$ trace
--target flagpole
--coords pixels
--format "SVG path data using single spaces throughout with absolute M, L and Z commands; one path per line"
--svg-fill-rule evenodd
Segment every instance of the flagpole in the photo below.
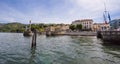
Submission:
M 105 9 L 103 15 L 105 24 L 107 24 L 107 16 L 106 18 L 107 14 L 107 10 L 105 2 L 104 3 L 104 7 Z
M 108 11 L 108 15 L 109 23 L 111 21 L 111 17 Z

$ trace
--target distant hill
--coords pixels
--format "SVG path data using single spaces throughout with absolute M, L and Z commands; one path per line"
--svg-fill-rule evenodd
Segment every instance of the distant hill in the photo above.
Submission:
M 16 22 L 12 22 L 14 23 L 0 23 L 0 32 L 19 32 L 17 33 L 21 32 L 19 33 L 24 32 L 25 28 L 25 26 L 29 27 L 29 24 L 24 24 Z M 38 23 L 36 24 L 31 24 L 31 30 L 34 31 L 32 30 L 37 29 L 38 32 L 45 32 L 46 28 L 51 26 L 55 26 L 54 27 L 58 25 L 63 25 L 61 24 L 46 24 L 42 23 Z
M 9 23 L 3 24 L 5 23 L 0 23 L 0 32 L 23 32 L 25 28 L 24 29 L 25 25 L 20 23 L 15 22 L 13 23 Z
M 3 24 L 0 23 L 0 27 L 3 27 Z

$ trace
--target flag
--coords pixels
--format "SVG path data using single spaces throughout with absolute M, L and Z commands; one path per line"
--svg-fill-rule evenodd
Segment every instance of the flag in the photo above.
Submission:
M 108 17 L 110 23 L 111 19 L 110 14 L 108 12 Z

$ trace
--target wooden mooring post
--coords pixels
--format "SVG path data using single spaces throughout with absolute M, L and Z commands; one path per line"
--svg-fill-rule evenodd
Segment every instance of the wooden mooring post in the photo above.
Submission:
M 36 41 L 37 35 L 37 31 L 36 28 L 33 32 L 32 41 L 32 46 L 31 44 L 32 49 L 34 47 L 36 47 Z

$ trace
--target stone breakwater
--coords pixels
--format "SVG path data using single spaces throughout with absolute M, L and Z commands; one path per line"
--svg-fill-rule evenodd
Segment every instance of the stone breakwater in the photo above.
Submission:
M 96 36 L 96 32 L 92 32 L 83 31 L 79 32 L 68 32 L 60 34 L 56 34 L 59 35 L 64 35 L 77 36 Z

